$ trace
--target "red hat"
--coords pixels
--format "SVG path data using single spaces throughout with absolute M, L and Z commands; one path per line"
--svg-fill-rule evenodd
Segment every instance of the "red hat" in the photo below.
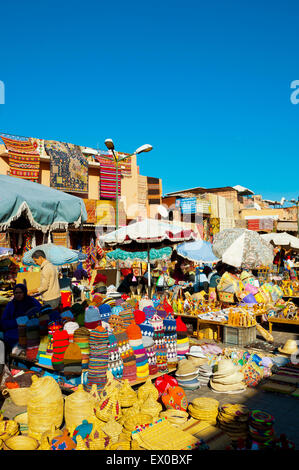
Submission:
M 164 299 L 163 306 L 164 310 L 169 314 L 169 313 L 173 313 L 173 309 L 171 305 L 168 303 L 166 299 Z
M 177 332 L 187 332 L 187 328 L 185 324 L 182 320 L 181 317 L 178 316 L 176 319 L 176 326 Z
M 134 313 L 134 316 L 136 324 L 138 325 L 144 322 L 146 318 L 145 313 L 143 311 L 139 310 L 136 310 L 132 313 Z

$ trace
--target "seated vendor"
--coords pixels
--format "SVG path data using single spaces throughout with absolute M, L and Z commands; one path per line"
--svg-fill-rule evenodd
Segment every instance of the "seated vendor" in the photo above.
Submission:
M 14 298 L 6 306 L 0 320 L 0 329 L 5 334 L 3 335 L 6 346 L 11 349 L 18 343 L 19 336 L 18 335 L 18 326 L 16 320 L 18 317 L 25 316 L 30 313 L 39 312 L 42 306 L 36 299 L 32 297 L 27 294 L 27 287 L 23 284 L 17 284 L 14 288 Z
M 195 281 L 193 285 L 194 291 L 196 293 L 200 292 L 204 290 L 207 294 L 209 291 L 209 284 L 207 276 L 205 273 L 206 270 L 204 266 L 201 266 L 196 268 L 195 277 Z

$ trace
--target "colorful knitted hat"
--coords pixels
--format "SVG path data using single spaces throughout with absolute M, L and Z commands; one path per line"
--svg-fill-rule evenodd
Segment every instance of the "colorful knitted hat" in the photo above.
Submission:
M 135 323 L 139 325 L 140 324 L 146 320 L 146 317 L 144 312 L 140 310 L 135 310 L 134 313 Z
M 72 310 L 67 310 L 61 313 L 61 318 L 63 319 L 67 318 L 72 319 L 74 319 L 74 316 L 72 312 L 70 311 Z
M 153 308 L 154 305 L 152 300 L 146 298 L 142 298 L 139 302 L 139 309 L 144 311 L 144 308 L 150 306 L 152 306 Z
M 176 328 L 177 332 L 187 332 L 187 328 L 185 324 L 182 320 L 180 316 L 179 315 L 176 319 Z
M 53 335 L 53 348 L 52 365 L 55 370 L 62 370 L 64 366 L 63 360 L 65 351 L 67 348 L 69 344 L 69 336 L 66 330 L 57 330 Z
M 144 348 L 148 348 L 154 346 L 155 343 L 154 342 L 152 337 L 148 336 L 142 336 L 142 341 Z
M 27 323 L 29 319 L 27 316 L 24 316 L 16 318 L 16 321 L 18 326 L 18 330 L 19 340 L 18 342 L 21 347 L 25 349 L 27 345 L 26 328 L 26 323 Z
M 97 327 L 99 325 L 100 321 L 100 315 L 98 307 L 90 306 L 86 308 L 85 312 L 85 316 L 84 325 L 86 328 L 93 329 Z
M 120 305 L 118 306 L 116 306 L 112 307 L 112 309 L 111 313 L 114 315 L 120 315 L 118 314 L 124 310 L 124 308 Z
M 100 319 L 106 321 L 108 321 L 111 314 L 111 306 L 105 303 L 99 306 Z
M 143 307 L 144 314 L 145 312 L 146 319 L 151 319 L 152 316 L 156 313 L 156 309 L 152 306 L 148 306 L 144 308 Z
M 143 337 L 153 337 L 154 333 L 154 327 L 150 322 L 149 320 L 145 320 L 144 322 L 139 325 Z
M 64 374 L 65 376 L 76 375 L 81 375 L 82 369 L 82 357 L 80 347 L 76 344 L 74 343 L 70 343 L 67 347 L 65 351 L 63 359 L 64 369 Z
M 168 331 L 169 332 L 176 331 L 176 321 L 174 317 L 171 313 L 169 313 L 163 321 L 165 332 L 166 335 Z
M 119 316 L 121 319 L 125 328 L 126 328 L 134 321 L 134 317 L 133 310 L 127 309 L 121 312 L 120 312 Z
M 156 309 L 157 314 L 163 319 L 166 318 L 167 314 L 167 313 L 164 308 L 163 305 L 160 304 Z
M 149 320 L 154 329 L 154 333 L 155 332 L 163 331 L 164 329 L 163 325 L 163 321 L 160 316 L 155 313 L 150 320 Z
M 138 340 L 138 339 L 142 340 L 142 335 L 140 327 L 135 323 L 131 323 L 126 330 L 129 340 Z
M 100 294 L 96 293 L 93 297 L 92 301 L 90 303 L 91 306 L 94 306 L 99 307 L 103 302 L 104 298 L 105 297 Z
M 73 337 L 74 333 L 78 328 L 79 330 L 79 324 L 77 322 L 71 321 L 69 321 L 64 324 L 64 328 L 63 329 L 67 331 L 69 335 L 69 340 L 72 341 L 73 341 Z

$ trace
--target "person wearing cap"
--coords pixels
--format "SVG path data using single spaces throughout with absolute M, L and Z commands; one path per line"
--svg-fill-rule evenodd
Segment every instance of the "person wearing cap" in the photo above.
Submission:
M 45 253 L 41 250 L 37 250 L 33 253 L 32 257 L 36 264 L 40 266 L 41 270 L 41 278 L 40 287 L 29 292 L 28 291 L 28 295 L 40 294 L 44 303 L 50 305 L 52 309 L 57 309 L 61 304 L 61 295 L 59 283 L 57 270 L 54 265 L 47 260 Z

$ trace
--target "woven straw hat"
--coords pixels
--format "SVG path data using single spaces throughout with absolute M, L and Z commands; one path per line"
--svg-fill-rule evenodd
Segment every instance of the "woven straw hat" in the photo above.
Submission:
M 204 358 L 201 358 L 190 355 L 188 355 L 188 361 L 192 363 L 195 366 L 200 366 L 207 363 L 208 360 Z
M 206 359 L 206 356 L 203 351 L 201 347 L 199 346 L 191 346 L 189 351 L 186 355 L 199 358 Z
M 298 351 L 297 342 L 294 340 L 288 339 L 282 349 L 280 346 L 277 350 L 283 354 L 292 355 L 292 354 L 296 354 Z
M 218 364 L 217 369 L 213 375 L 213 378 L 220 378 L 235 374 L 238 370 L 238 369 L 234 364 L 231 359 L 224 359 L 218 362 Z
M 175 376 L 182 376 L 193 375 L 196 373 L 198 373 L 198 367 L 195 366 L 191 361 L 182 359 L 179 363 Z
M 236 371 L 235 373 L 226 377 L 217 377 L 213 376 L 213 382 L 215 383 L 227 385 L 228 384 L 233 384 L 241 382 L 244 378 L 244 375 L 240 372 Z
M 214 383 L 211 379 L 210 382 L 211 389 L 217 392 L 229 393 L 230 392 L 243 392 L 246 388 L 246 386 L 241 382 L 233 384 L 224 384 Z

